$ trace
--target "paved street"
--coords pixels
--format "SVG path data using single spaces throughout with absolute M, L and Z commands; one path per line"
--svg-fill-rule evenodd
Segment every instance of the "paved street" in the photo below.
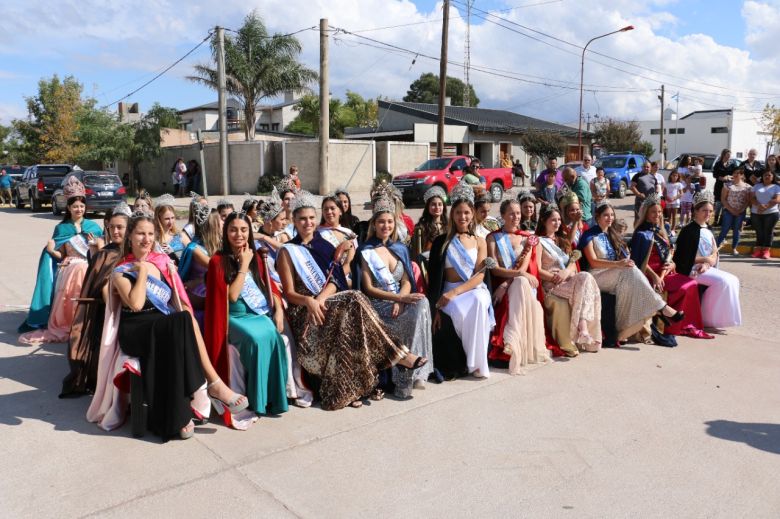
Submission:
M 644 517 L 777 517 L 780 513 L 780 494 L 776 490 L 780 453 L 780 324 L 777 311 L 780 288 L 780 262 L 725 258 L 723 267 L 741 278 L 744 326 L 708 342 L 680 337 L 678 349 L 635 345 L 559 361 L 513 378 L 496 369 L 489 380 L 463 379 L 417 391 L 412 401 L 385 400 L 334 412 L 293 408 L 282 417 L 264 417 L 246 433 L 227 429 L 218 422 L 197 428 L 194 439 L 160 444 L 151 436 L 133 440 L 128 426 L 108 434 L 84 419 L 89 399 L 61 400 L 57 398 L 67 366 L 62 343 L 34 348 L 18 345 L 16 332 L 33 289 L 37 257 L 57 222 L 50 214 L 0 208 L 0 465 L 0 509 L 3 517 L 224 517 Z

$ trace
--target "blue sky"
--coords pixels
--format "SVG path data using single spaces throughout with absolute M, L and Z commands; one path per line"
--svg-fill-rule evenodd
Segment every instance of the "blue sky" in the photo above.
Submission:
M 38 78 L 73 74 L 84 86 L 84 93 L 106 104 L 121 98 L 192 48 L 215 24 L 238 28 L 244 15 L 256 5 L 271 30 L 286 32 L 317 24 L 319 17 L 327 16 L 335 26 L 356 30 L 417 22 L 409 27 L 361 33 L 375 39 L 433 55 L 438 54 L 440 3 L 430 0 L 223 0 L 217 13 L 207 0 L 130 0 L 120 5 L 108 5 L 98 0 L 61 0 L 54 4 L 43 0 L 2 0 L 4 16 L 0 26 L 7 39 L 0 44 L 0 124 L 25 115 L 24 96 L 35 95 Z M 474 7 L 576 43 L 631 22 L 638 30 L 599 41 L 593 49 L 646 69 L 611 63 L 624 71 L 588 61 L 585 83 L 596 85 L 585 99 L 585 111 L 626 118 L 641 118 L 655 111 L 655 90 L 662 83 L 676 83 L 684 88 L 680 111 L 732 105 L 754 110 L 766 102 L 780 103 L 772 76 L 762 73 L 777 65 L 775 38 L 780 0 L 591 0 L 586 8 L 580 0 L 476 0 Z M 342 36 L 332 43 L 332 92 L 340 96 L 348 88 L 369 97 L 381 95 L 400 100 L 409 83 L 425 71 L 439 72 L 437 63 L 421 58 L 412 65 L 410 55 L 367 47 L 354 38 Z M 579 76 L 577 52 L 567 53 L 534 42 L 482 20 L 472 20 L 472 63 L 577 85 Z M 576 118 L 577 89 L 555 88 L 473 71 L 471 77 L 484 107 L 511 109 L 537 117 L 564 122 Z M 206 44 L 170 72 L 127 100 L 147 108 L 154 102 L 183 109 L 215 100 L 214 92 L 185 80 L 193 64 L 210 59 Z M 450 35 L 452 59 L 462 60 L 464 23 L 457 19 L 460 2 L 454 1 Z M 317 34 L 311 30 L 300 35 L 305 48 L 301 59 L 313 68 L 317 67 Z M 49 31 L 39 32 L 49 24 L 55 24 L 64 37 L 53 39 Z M 462 69 L 451 66 L 449 74 L 462 77 Z M 695 87 L 697 80 L 716 86 Z M 732 92 L 718 86 L 732 86 Z

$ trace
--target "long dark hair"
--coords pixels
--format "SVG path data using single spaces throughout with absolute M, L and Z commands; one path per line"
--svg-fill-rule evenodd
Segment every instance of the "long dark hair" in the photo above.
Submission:
M 142 222 L 147 222 L 155 226 L 155 218 L 150 214 L 144 214 L 142 215 L 134 216 L 130 218 L 127 227 L 125 234 L 125 239 L 122 248 L 122 255 L 126 256 L 132 252 L 130 240 L 136 226 Z M 153 243 L 152 251 L 154 251 L 154 245 Z
M 352 227 L 353 223 L 352 204 L 351 197 L 347 191 L 343 190 L 338 190 L 334 193 L 337 200 L 340 195 L 344 195 L 348 200 L 349 204 L 349 208 L 345 211 L 342 203 L 340 205 L 342 212 L 340 219 L 340 225 L 348 228 Z
M 72 217 L 70 211 L 70 206 L 79 201 L 85 204 L 85 210 L 86 208 L 86 198 L 83 196 L 75 196 L 67 199 L 67 204 L 62 221 L 63 222 L 68 222 L 72 221 Z
M 434 218 L 430 211 L 430 206 L 434 199 L 437 198 L 443 202 L 443 211 L 441 217 L 441 229 L 447 229 L 448 225 L 447 206 L 444 200 L 440 197 L 436 196 L 431 196 L 428 200 L 420 217 L 417 225 L 421 226 L 424 234 L 432 239 L 436 237 L 436 231 Z
M 678 163 L 678 167 L 686 167 L 686 168 L 691 166 L 691 157 L 687 154 L 683 154 L 680 158 L 679 162 Z
M 341 213 L 339 220 L 339 225 L 343 225 L 349 229 L 350 225 L 344 225 L 343 218 L 345 213 L 341 202 L 336 195 L 331 195 L 323 198 L 321 205 L 321 211 L 322 215 L 321 217 L 320 226 L 325 224 L 324 212 L 322 210 L 327 202 L 333 202 L 337 206 Z
M 471 209 L 472 213 L 472 219 L 469 225 L 468 233 L 471 235 L 475 235 L 476 221 L 476 212 L 475 208 L 474 203 L 469 200 L 465 199 L 460 199 L 452 203 L 451 213 L 454 212 L 457 207 L 463 204 L 465 204 Z M 452 221 L 450 226 L 448 224 L 448 240 L 452 239 L 458 231 L 456 225 Z
M 620 232 L 618 232 L 615 226 L 617 219 L 615 219 L 606 232 L 607 236 L 619 259 L 625 258 L 625 250 L 626 252 L 625 241 Z M 595 213 L 595 217 L 596 221 L 608 209 L 612 209 L 614 215 L 616 215 L 614 208 L 611 204 L 607 203 L 597 207 Z
M 552 206 L 545 206 L 541 212 L 538 219 L 535 234 L 541 237 L 546 235 L 546 223 L 556 212 L 561 218 L 561 223 L 558 229 L 555 233 L 554 240 L 557 246 L 567 254 L 571 253 L 572 245 L 564 230 L 563 217 L 560 210 Z
M 223 227 L 222 244 L 220 252 L 223 271 L 226 284 L 230 285 L 236 277 L 238 272 L 239 263 L 234 256 L 228 237 L 228 228 L 233 221 L 239 218 L 247 224 L 249 228 L 248 233 L 248 241 L 247 245 L 254 253 L 249 265 L 249 269 L 253 276 L 256 283 L 260 284 L 265 281 L 260 276 L 251 222 L 248 216 L 242 213 L 234 212 L 227 216 Z

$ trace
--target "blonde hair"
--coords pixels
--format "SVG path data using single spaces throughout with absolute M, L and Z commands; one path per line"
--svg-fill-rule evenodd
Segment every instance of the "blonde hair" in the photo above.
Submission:
M 393 242 L 398 241 L 398 229 L 399 221 L 392 212 L 388 211 L 385 211 L 374 214 L 369 221 L 367 233 L 367 240 L 376 237 L 375 227 L 376 219 L 383 214 L 387 214 L 391 216 L 393 220 L 394 225 L 393 230 L 389 238 Z
M 220 251 L 222 245 L 221 218 L 218 212 L 212 209 L 204 224 L 197 227 L 196 232 L 209 256 L 213 256 L 215 253 Z
M 163 238 L 167 231 L 163 228 L 161 220 L 166 211 L 171 211 L 175 218 L 176 214 L 174 207 L 170 205 L 158 205 L 154 210 L 154 218 L 156 237 L 157 241 L 162 244 L 167 243 L 167 241 Z M 170 231 L 171 236 L 177 234 L 178 230 L 174 220 L 174 223 Z
M 461 199 L 454 202 L 449 213 L 451 218 L 449 223 L 447 236 L 449 241 L 454 237 L 457 232 L 457 226 L 454 219 L 454 213 L 456 208 L 464 203 L 472 210 L 472 219 L 469 224 L 468 233 L 474 236 L 476 225 L 476 212 L 474 204 L 468 200 Z

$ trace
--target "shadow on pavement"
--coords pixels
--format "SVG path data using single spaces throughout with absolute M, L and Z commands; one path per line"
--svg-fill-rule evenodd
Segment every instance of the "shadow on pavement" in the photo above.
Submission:
M 754 448 L 776 454 L 780 454 L 780 424 L 758 423 L 744 423 L 725 420 L 716 420 L 704 423 L 708 426 L 706 433 L 714 437 L 726 440 L 744 443 Z

